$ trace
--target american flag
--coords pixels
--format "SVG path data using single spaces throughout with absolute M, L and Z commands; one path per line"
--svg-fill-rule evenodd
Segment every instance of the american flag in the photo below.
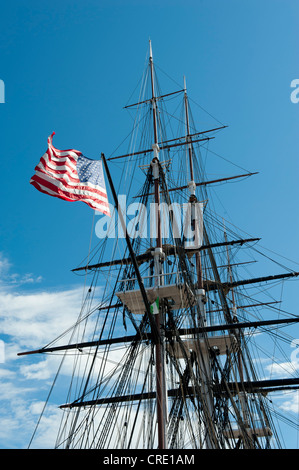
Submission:
M 35 188 L 44 193 L 69 201 L 83 201 L 93 209 L 110 216 L 108 201 L 102 165 L 102 161 L 89 159 L 82 155 L 82 153 L 74 149 L 64 150 L 59 150 L 54 147 L 52 143 L 54 132 L 48 139 L 48 150 L 41 158 L 39 163 L 35 168 L 35 173 L 30 182 Z

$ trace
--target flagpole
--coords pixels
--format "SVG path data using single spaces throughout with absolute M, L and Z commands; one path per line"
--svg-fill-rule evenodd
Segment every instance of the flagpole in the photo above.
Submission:
M 154 343 L 156 344 L 160 341 L 159 336 L 159 332 L 151 311 L 150 305 L 147 296 L 141 276 L 135 254 L 130 240 L 122 213 L 114 186 L 111 176 L 104 153 L 101 154 L 101 155 L 105 170 L 112 194 L 114 201 L 115 207 L 117 210 L 122 227 L 125 234 L 126 241 L 132 261 L 139 286 L 143 300 L 145 305 L 145 309 L 150 323 L 153 336 Z

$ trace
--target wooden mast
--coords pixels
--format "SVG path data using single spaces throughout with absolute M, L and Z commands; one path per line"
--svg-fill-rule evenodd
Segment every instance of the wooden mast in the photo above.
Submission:
M 159 152 L 158 137 L 157 114 L 157 109 L 155 91 L 154 68 L 151 41 L 150 42 L 150 54 L 149 61 L 151 77 L 152 104 L 153 114 L 154 143 L 153 146 L 154 156 L 151 163 L 153 172 L 154 182 L 155 205 L 156 221 L 156 246 L 154 254 L 155 283 L 158 287 L 162 281 L 161 270 L 161 264 L 163 256 L 162 246 L 161 223 L 160 212 L 159 208 L 160 202 L 160 189 L 159 184 L 160 175 Z M 167 410 L 166 404 L 167 400 L 165 380 L 165 363 L 164 326 L 164 314 L 160 305 L 156 316 L 156 322 L 157 328 L 160 334 L 160 340 L 156 344 L 156 386 L 157 390 L 156 399 L 157 412 L 158 432 L 158 449 L 167 449 L 166 428 L 167 414 Z
M 194 205 L 197 200 L 195 193 L 196 185 L 194 180 L 193 157 L 191 141 L 190 132 L 188 102 L 186 86 L 186 80 L 184 76 L 184 102 L 185 106 L 186 128 L 186 141 L 188 144 L 189 163 L 190 169 L 190 180 L 188 184 L 191 194 L 189 200 L 190 203 L 193 207 L 194 212 Z M 196 256 L 197 282 L 197 289 L 203 289 L 202 276 L 201 254 L 197 251 Z M 195 226 L 195 222 L 194 218 L 191 222 L 193 231 L 197 230 Z
M 213 399 L 210 387 L 211 379 L 211 366 L 209 354 L 204 347 L 198 355 L 198 366 L 199 366 L 203 400 L 203 405 L 205 420 L 206 447 L 210 449 L 218 448 L 213 428 Z M 189 162 L 190 178 L 188 185 L 190 193 L 189 202 L 191 209 L 191 228 L 193 233 L 195 246 L 196 244 L 198 249 L 202 242 L 200 235 L 199 224 L 204 222 L 198 220 L 199 216 L 197 209 L 196 185 L 194 179 L 193 158 L 192 139 L 190 136 L 189 111 L 186 84 L 186 80 L 184 76 L 184 99 L 185 111 L 186 133 L 186 139 Z M 203 284 L 201 253 L 197 248 L 195 255 L 197 279 L 196 280 L 197 310 L 197 316 L 198 326 L 206 324 L 205 292 Z

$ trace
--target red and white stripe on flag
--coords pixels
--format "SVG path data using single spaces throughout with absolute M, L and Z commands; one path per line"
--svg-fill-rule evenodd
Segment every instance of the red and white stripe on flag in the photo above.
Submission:
M 48 139 L 48 148 L 45 154 L 41 158 L 39 163 L 35 168 L 35 173 L 30 180 L 30 184 L 43 193 L 69 201 L 83 201 L 93 209 L 110 216 L 109 206 L 101 161 L 91 160 L 83 156 L 81 152 L 73 149 L 65 150 L 59 150 L 54 147 L 52 143 L 54 132 Z

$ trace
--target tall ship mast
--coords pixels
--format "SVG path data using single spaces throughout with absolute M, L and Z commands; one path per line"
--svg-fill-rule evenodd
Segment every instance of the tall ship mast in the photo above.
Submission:
M 297 390 L 299 378 L 295 376 L 276 379 L 266 379 L 266 372 L 256 365 L 255 346 L 256 333 L 270 336 L 280 328 L 299 321 L 298 316 L 290 314 L 277 316 L 277 301 L 260 299 L 253 288 L 298 277 L 299 273 L 286 267 L 277 274 L 242 277 L 239 272 L 254 261 L 247 252 L 260 253 L 257 237 L 239 235 L 235 227 L 214 212 L 211 188 L 218 184 L 233 182 L 255 175 L 247 171 L 220 178 L 206 178 L 201 150 L 226 126 L 222 125 L 198 131 L 193 123 L 185 78 L 183 89 L 162 94 L 158 87 L 151 43 L 148 64 L 144 73 L 139 101 L 126 107 L 130 112 L 136 111 L 130 150 L 122 155 L 101 156 L 111 204 L 111 216 L 104 216 L 98 226 L 103 229 L 106 220 L 106 234 L 86 261 L 72 271 L 84 277 L 90 286 L 73 327 L 47 345 L 37 350 L 21 352 L 20 355 L 39 354 L 62 354 L 62 359 L 53 387 L 65 367 L 73 372 L 64 400 L 60 405 L 61 419 L 56 444 L 56 448 L 125 449 L 256 449 L 281 448 L 281 443 L 274 422 L 270 395 L 283 390 Z M 174 100 L 181 103 L 179 118 L 174 122 L 165 105 Z M 129 202 L 133 217 L 128 224 L 126 211 Z M 122 175 L 117 187 L 113 168 Z M 262 316 L 265 309 L 273 314 L 271 318 Z M 174 135 L 166 135 L 168 128 L 172 128 Z

